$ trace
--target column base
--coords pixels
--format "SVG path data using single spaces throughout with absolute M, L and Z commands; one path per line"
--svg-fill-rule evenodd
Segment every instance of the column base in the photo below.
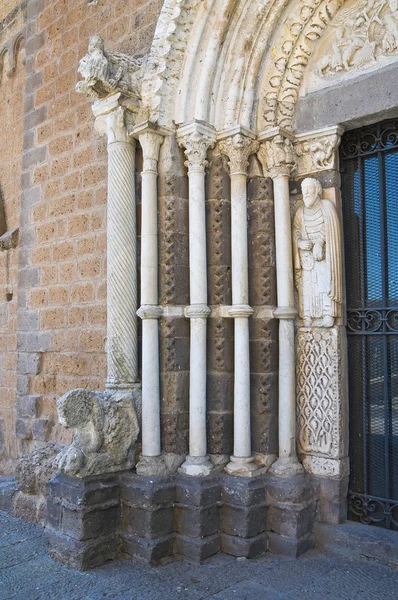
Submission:
M 141 456 L 140 460 L 136 465 L 136 469 L 137 475 L 142 476 L 164 476 L 168 474 L 168 470 L 162 455 L 157 456 Z
M 221 514 L 221 548 L 223 552 L 238 557 L 253 558 L 267 551 L 266 520 L 267 516 L 266 497 L 266 490 L 264 478 L 249 479 L 238 477 L 225 477 L 223 484 L 223 504 Z
M 204 478 L 178 475 L 175 481 L 176 486 L 175 505 L 175 553 L 186 560 L 194 562 L 200 562 L 220 551 L 220 520 L 221 486 L 219 480 L 215 478 Z
M 189 455 L 181 466 L 178 470 L 179 474 L 200 477 L 205 477 L 210 475 L 213 471 L 214 467 L 207 455 L 202 457 L 192 456 Z
M 119 543 L 118 529 L 120 516 L 119 495 L 119 484 L 117 476 L 107 475 L 81 479 L 68 477 L 59 474 L 48 483 L 47 516 L 45 530 L 45 535 L 48 541 L 50 557 L 66 565 L 79 570 L 86 570 L 100 565 L 109 560 L 115 559 L 118 555 Z
M 120 533 L 122 544 L 122 553 L 141 559 L 152 565 L 158 565 L 173 556 L 174 532 L 174 526 L 173 522 L 174 512 L 175 485 L 169 477 L 156 476 L 144 477 L 129 473 L 122 476 L 121 481 L 121 520 Z
M 255 462 L 253 457 L 244 458 L 240 457 L 231 456 L 230 461 L 225 468 L 228 475 L 240 477 L 254 477 L 259 474 L 258 471 L 258 466 Z
M 280 457 L 270 466 L 269 472 L 275 475 L 285 477 L 290 477 L 304 473 L 304 469 L 302 465 L 298 460 L 297 457 Z

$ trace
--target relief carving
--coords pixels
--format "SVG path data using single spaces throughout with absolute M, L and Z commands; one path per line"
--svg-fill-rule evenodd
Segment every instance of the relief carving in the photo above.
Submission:
M 104 41 L 100 36 L 96 35 L 89 39 L 88 53 L 80 60 L 78 71 L 85 80 L 79 81 L 76 86 L 76 91 L 85 95 L 94 100 L 103 99 L 118 92 L 122 93 L 123 96 L 138 99 L 140 96 L 140 82 L 142 61 L 121 53 L 105 51 L 104 46 Z
M 73 443 L 59 455 L 58 464 L 61 472 L 69 476 L 82 477 L 92 476 L 132 468 L 135 463 L 135 447 L 139 431 L 137 416 L 133 404 L 132 394 L 116 395 L 90 391 L 86 389 L 77 389 L 64 394 L 57 402 L 57 408 L 60 425 L 74 430 Z
M 398 53 L 398 0 L 360 0 L 349 7 L 340 11 L 332 23 L 336 29 L 334 38 L 329 53 L 320 60 L 317 65 L 318 73 L 322 78 L 353 70 L 360 70 L 378 61 L 382 56 L 387 57 Z
M 339 346 L 339 337 L 336 329 L 319 329 L 309 330 L 298 329 L 297 337 L 297 400 L 298 436 L 299 450 L 301 454 L 314 454 L 338 459 L 342 451 L 341 395 L 342 391 L 341 376 L 341 354 Z
M 342 291 L 341 235 L 339 219 L 335 206 L 330 201 L 322 199 L 322 187 L 319 181 L 308 177 L 302 182 L 303 202 L 296 211 L 293 223 L 293 240 L 295 283 L 298 292 L 299 318 L 305 327 L 332 327 L 341 315 Z
M 320 171 L 338 169 L 338 155 L 337 151 L 340 144 L 342 131 L 342 127 L 333 127 L 310 134 L 296 136 L 294 147 L 298 160 L 298 175 L 314 173 Z

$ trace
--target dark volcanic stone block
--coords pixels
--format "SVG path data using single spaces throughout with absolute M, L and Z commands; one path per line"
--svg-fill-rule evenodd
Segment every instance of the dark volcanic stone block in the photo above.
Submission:
M 142 559 L 154 567 L 163 561 L 173 556 L 174 552 L 174 535 L 165 536 L 164 538 L 151 539 L 143 538 L 135 535 L 125 534 L 122 536 L 121 549 L 122 553 L 127 554 L 130 556 Z
M 150 477 L 139 476 L 132 473 L 126 473 L 121 478 L 121 485 L 120 496 L 122 501 L 126 501 L 134 506 L 143 507 L 156 505 L 158 507 L 169 507 L 173 505 L 175 494 L 175 486 L 169 477 L 154 476 Z
M 175 554 L 180 556 L 185 560 L 195 562 L 201 562 L 220 551 L 220 536 L 218 534 L 201 539 L 188 537 L 176 533 L 175 540 Z
M 286 537 L 269 531 L 268 536 L 268 548 L 271 553 L 279 554 L 296 558 L 310 550 L 314 545 L 314 535 L 310 533 L 298 539 Z
M 219 532 L 220 520 L 220 509 L 217 505 L 201 508 L 189 506 L 177 503 L 175 506 L 175 529 L 177 533 L 194 538 L 202 538 L 213 535 Z
M 168 507 L 166 508 L 159 507 L 159 508 L 150 507 L 140 508 L 132 506 L 125 502 L 122 502 L 122 512 L 121 525 L 122 531 L 141 537 L 153 539 L 165 536 L 173 533 L 173 509 Z
M 267 536 L 265 533 L 249 538 L 243 538 L 233 535 L 229 535 L 224 532 L 221 536 L 221 551 L 236 557 L 254 558 L 262 554 L 267 551 Z
M 251 479 L 230 476 L 226 476 L 223 480 L 223 490 L 222 494 L 224 503 L 247 507 L 265 503 L 266 498 L 265 491 L 265 483 L 264 478 L 260 477 Z
M 101 537 L 87 541 L 79 541 L 61 533 L 46 528 L 45 534 L 49 547 L 48 551 L 51 558 L 61 563 L 78 570 L 87 570 L 99 566 L 105 562 L 117 558 L 119 547 L 119 542 L 118 537 L 114 535 Z
M 218 478 L 202 478 L 179 475 L 175 478 L 176 490 L 176 494 L 175 498 L 176 502 L 186 505 L 200 507 L 204 507 L 209 505 L 213 505 L 221 501 L 221 487 Z
M 267 517 L 267 513 L 265 504 L 252 507 L 241 507 L 225 504 L 222 510 L 222 532 L 234 536 L 238 536 L 242 538 L 250 538 L 264 532 L 266 528 Z
M 119 483 L 116 475 L 100 476 L 82 479 L 72 478 L 59 474 L 48 483 L 49 495 L 47 505 L 47 515 L 45 531 L 48 540 L 50 556 L 62 563 L 80 570 L 92 568 L 117 557 L 119 541 L 118 530 L 120 518 L 119 495 Z

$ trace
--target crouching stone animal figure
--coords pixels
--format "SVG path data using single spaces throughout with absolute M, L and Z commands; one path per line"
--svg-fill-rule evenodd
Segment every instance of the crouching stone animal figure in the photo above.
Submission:
M 57 407 L 60 424 L 67 428 L 74 428 L 73 444 L 60 454 L 58 463 L 60 471 L 68 476 L 83 477 L 98 475 L 131 468 L 135 463 L 135 448 L 139 430 L 138 422 L 131 395 L 127 394 L 121 395 L 95 392 L 84 389 L 76 389 L 66 393 L 57 401 Z

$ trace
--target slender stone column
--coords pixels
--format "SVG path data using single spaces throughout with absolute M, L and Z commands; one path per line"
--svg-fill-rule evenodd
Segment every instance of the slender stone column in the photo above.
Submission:
M 157 130 L 152 129 L 147 122 L 133 130 L 133 135 L 139 139 L 143 153 L 141 222 L 141 306 L 137 313 L 142 320 L 142 456 L 135 469 L 139 475 L 165 475 L 166 469 L 161 451 L 160 404 L 159 328 L 157 323 L 163 312 L 158 305 L 158 208 L 157 185 L 159 152 L 165 136 Z
M 279 129 L 274 130 L 260 134 L 259 139 L 266 142 L 260 146 L 259 158 L 263 165 L 264 171 L 269 173 L 273 179 L 274 191 L 274 205 L 278 306 L 274 314 L 279 320 L 279 457 L 270 470 L 275 474 L 283 476 L 290 476 L 304 471 L 297 458 L 296 441 L 296 401 L 295 378 L 295 344 L 294 321 L 297 312 L 294 305 L 294 289 L 293 274 L 289 182 L 290 174 L 295 165 L 293 149 L 290 138 L 287 133 Z
M 108 136 L 108 182 L 107 255 L 107 350 L 108 370 L 106 388 L 110 391 L 129 391 L 137 387 L 138 378 L 137 307 L 136 230 L 136 210 L 134 177 L 135 161 L 135 141 L 127 133 L 125 122 L 125 110 L 119 103 L 120 93 L 93 104 L 93 112 L 96 118 L 95 127 L 98 132 Z
M 228 310 L 229 314 L 234 320 L 234 354 L 235 358 L 234 387 L 234 454 L 225 470 L 232 475 L 251 477 L 257 468 L 251 450 L 250 389 L 249 317 L 254 313 L 249 304 L 248 266 L 247 207 L 247 173 L 249 156 L 258 150 L 258 142 L 254 141 L 255 135 L 239 126 L 220 135 L 220 151 L 229 158 L 231 185 L 231 232 L 232 254 L 232 307 Z
M 190 303 L 185 312 L 185 316 L 190 319 L 190 406 L 189 455 L 179 470 L 186 475 L 204 476 L 210 474 L 212 466 L 207 453 L 206 414 L 206 357 L 207 325 L 206 320 L 210 313 L 210 309 L 207 305 L 207 266 L 206 243 L 205 194 L 205 179 L 206 155 L 209 148 L 214 146 L 216 137 L 213 129 L 198 122 L 194 122 L 180 128 L 178 135 L 179 145 L 185 148 L 187 160 L 189 183 L 189 255 L 190 277 Z

